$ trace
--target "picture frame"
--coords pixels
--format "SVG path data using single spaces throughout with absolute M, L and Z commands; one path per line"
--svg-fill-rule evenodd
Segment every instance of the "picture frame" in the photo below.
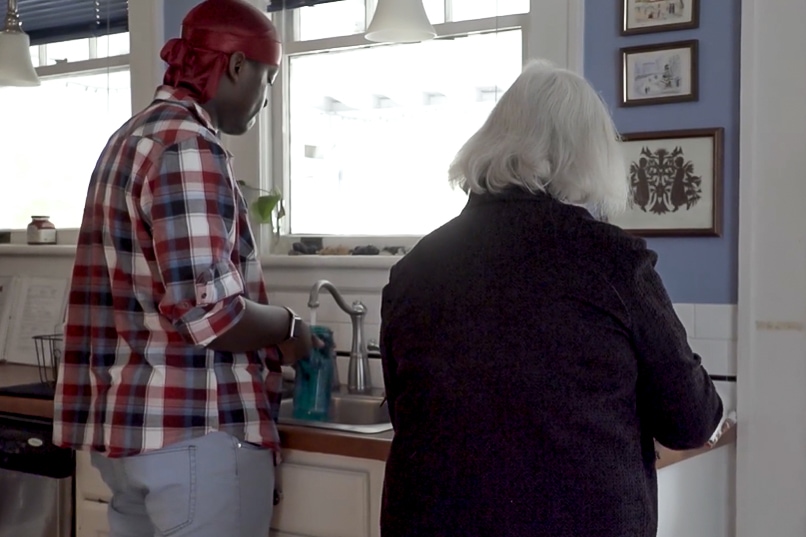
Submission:
M 695 101 L 699 100 L 699 78 L 698 39 L 667 43 L 620 48 L 622 74 L 620 92 L 622 106 L 638 106 Z
M 699 28 L 700 0 L 618 0 L 621 4 L 621 18 L 620 35 L 631 35 L 692 29 Z
M 718 127 L 694 129 L 631 133 L 622 135 L 622 148 L 630 184 L 630 208 L 623 214 L 609 221 L 634 235 L 646 237 L 718 237 L 722 235 L 723 215 L 723 176 L 724 128 Z

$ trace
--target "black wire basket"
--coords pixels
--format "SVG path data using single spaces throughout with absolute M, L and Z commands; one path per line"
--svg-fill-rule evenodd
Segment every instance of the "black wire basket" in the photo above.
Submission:
M 33 336 L 36 352 L 40 381 L 52 387 L 55 387 L 58 369 L 61 358 L 63 337 L 62 334 L 45 334 Z

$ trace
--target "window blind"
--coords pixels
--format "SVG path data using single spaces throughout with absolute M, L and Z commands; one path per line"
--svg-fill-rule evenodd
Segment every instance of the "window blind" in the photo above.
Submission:
M 42 44 L 96 36 L 101 36 L 128 31 L 128 15 L 127 0 L 18 0 L 18 7 L 23 29 L 30 37 L 32 44 Z
M 307 6 L 312 6 L 341 0 L 269 0 L 268 12 L 273 12 L 283 10 L 290 10 Z

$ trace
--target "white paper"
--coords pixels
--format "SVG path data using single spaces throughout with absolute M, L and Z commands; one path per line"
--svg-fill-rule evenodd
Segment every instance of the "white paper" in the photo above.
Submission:
M 13 294 L 15 278 L 12 276 L 0 276 L 0 362 L 5 358 L 2 352 L 5 348 L 7 335 L 10 323 L 14 297 Z
M 5 359 L 10 362 L 37 365 L 37 355 L 33 336 L 57 333 L 64 319 L 68 287 L 68 279 L 38 278 L 23 277 L 18 280 L 19 288 L 17 300 L 11 315 L 11 321 L 5 348 Z M 49 346 L 45 345 L 45 350 L 49 366 L 50 360 Z

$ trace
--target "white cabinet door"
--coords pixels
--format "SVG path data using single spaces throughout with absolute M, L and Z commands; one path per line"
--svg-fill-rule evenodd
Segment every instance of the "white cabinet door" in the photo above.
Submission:
M 103 502 L 81 500 L 76 501 L 76 537 L 109 537 L 109 530 L 107 514 L 107 504 Z
M 735 499 L 736 445 L 729 445 L 658 470 L 658 537 L 700 536 L 717 537 L 728 537 L 735 536 Z
M 326 537 L 380 537 L 379 525 L 380 503 L 384 470 L 384 462 L 297 451 L 286 451 L 278 473 L 278 483 L 283 495 L 281 502 L 275 507 L 272 525 L 273 535 L 282 536 Z
M 112 493 L 103 481 L 98 470 L 92 466 L 89 452 L 85 451 L 80 451 L 76 453 L 76 491 L 77 499 L 82 499 L 107 502 L 111 500 Z
M 105 537 L 109 535 L 107 512 L 108 502 L 111 498 L 111 492 L 101 478 L 99 472 L 91 465 L 89 452 L 79 450 L 76 454 L 76 477 L 75 481 L 76 487 L 75 502 L 76 514 L 76 529 L 77 537 Z
M 380 504 L 385 464 L 379 461 L 297 451 L 283 451 L 284 462 L 278 469 L 278 481 L 283 497 L 279 505 L 274 506 L 271 537 L 379 537 Z M 76 459 L 76 511 L 77 537 L 99 537 L 109 534 L 106 511 L 107 503 L 111 498 L 111 492 L 102 480 L 98 471 L 92 466 L 88 452 L 78 452 Z

